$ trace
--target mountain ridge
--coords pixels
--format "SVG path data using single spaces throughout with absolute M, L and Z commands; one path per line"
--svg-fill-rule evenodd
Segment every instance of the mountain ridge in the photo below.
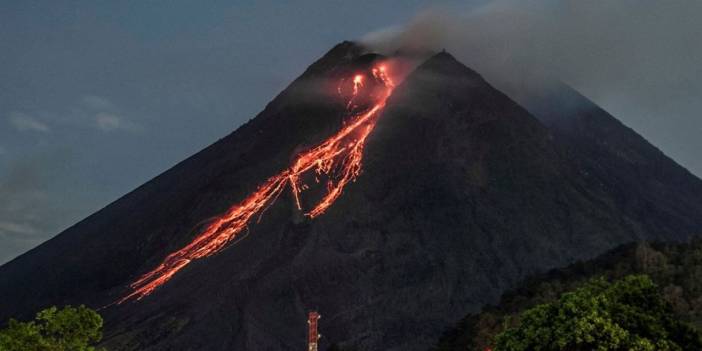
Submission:
M 439 332 L 469 312 L 498 299 L 501 293 L 525 276 L 596 255 L 622 243 L 644 239 L 682 240 L 682 234 L 659 233 L 644 227 L 646 221 L 673 228 L 670 203 L 653 204 L 654 217 L 621 208 L 615 194 L 599 188 L 581 174 L 582 166 L 592 167 L 592 157 L 572 152 L 552 129 L 449 54 L 441 52 L 422 63 L 396 88 L 365 147 L 362 174 L 324 215 L 312 220 L 301 219 L 294 209 L 292 196 L 285 191 L 259 222 L 249 227 L 250 236 L 216 255 L 196 260 L 146 299 L 103 309 L 106 321 L 105 345 L 115 350 L 226 349 L 284 350 L 304 347 L 305 311 L 314 308 L 322 313 L 323 348 L 333 341 L 363 349 L 418 350 L 432 343 Z M 329 96 L 329 83 L 377 59 L 360 46 L 346 41 L 332 49 L 285 89 L 253 120 L 35 250 L 0 268 L 0 317 L 28 315 L 44 305 L 83 302 L 100 307 L 123 295 L 127 284 L 193 239 L 198 222 L 224 211 L 273 174 L 285 168 L 295 152 L 320 142 L 342 124 L 344 105 Z M 702 228 L 693 218 L 687 226 Z

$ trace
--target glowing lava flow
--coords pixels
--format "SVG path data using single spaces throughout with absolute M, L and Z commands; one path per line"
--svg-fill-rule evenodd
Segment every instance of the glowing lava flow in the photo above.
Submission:
M 257 214 L 261 215 L 275 201 L 288 184 L 293 194 L 297 208 L 302 211 L 300 195 L 308 186 L 302 183 L 301 177 L 313 169 L 317 176 L 324 175 L 328 178 L 326 185 L 326 193 L 313 208 L 304 214 L 310 218 L 314 218 L 324 213 L 341 195 L 346 184 L 356 179 L 360 173 L 365 141 L 375 126 L 376 121 L 395 85 L 388 75 L 385 66 L 381 65 L 372 69 L 372 78 L 382 87 L 381 92 L 367 94 L 375 103 L 363 112 L 353 115 L 348 123 L 342 129 L 319 145 L 298 155 L 293 163 L 289 168 L 270 178 L 240 203 L 235 205 L 208 225 L 193 241 L 181 249 L 168 255 L 156 268 L 145 274 L 130 285 L 132 291 L 116 302 L 121 303 L 131 299 L 140 300 L 171 279 L 177 272 L 194 260 L 212 255 L 220 251 L 246 229 L 252 217 Z M 364 74 L 356 74 L 352 80 L 351 93 L 347 106 L 349 113 L 357 107 L 355 101 L 366 86 Z M 343 91 L 340 85 L 338 92 Z

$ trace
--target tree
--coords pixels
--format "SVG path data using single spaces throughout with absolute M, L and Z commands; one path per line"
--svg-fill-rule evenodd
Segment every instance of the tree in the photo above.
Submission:
M 76 308 L 69 306 L 59 309 L 52 307 L 39 312 L 33 321 L 21 322 L 11 319 L 6 328 L 0 331 L 0 351 L 98 351 L 93 345 L 101 340 L 103 320 L 98 313 L 82 305 Z
M 565 293 L 555 302 L 538 305 L 524 312 L 514 327 L 508 327 L 495 337 L 495 351 L 542 350 L 619 350 L 652 351 L 702 350 L 702 336 L 691 327 L 675 318 L 670 305 L 664 301 L 658 289 L 647 275 L 632 275 L 610 284 L 602 278 L 592 280 L 584 286 L 572 292 Z

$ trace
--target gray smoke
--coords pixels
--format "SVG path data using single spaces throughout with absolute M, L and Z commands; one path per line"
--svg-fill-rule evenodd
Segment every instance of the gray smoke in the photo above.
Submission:
M 553 80 L 560 80 L 574 87 L 619 118 L 698 175 L 702 175 L 702 160 L 697 156 L 702 147 L 702 119 L 698 117 L 702 108 L 702 47 L 699 43 L 702 32 L 702 1 L 621 1 L 495 1 L 477 9 L 443 8 L 424 11 L 403 27 L 388 28 L 368 34 L 363 41 L 377 51 L 392 51 L 402 47 L 420 50 L 448 50 L 464 63 L 480 72 L 492 83 L 509 94 L 515 93 L 527 82 L 529 87 Z

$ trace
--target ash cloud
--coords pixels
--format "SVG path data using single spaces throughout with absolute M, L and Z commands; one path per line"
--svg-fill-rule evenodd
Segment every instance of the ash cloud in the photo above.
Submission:
M 375 50 L 388 53 L 399 48 L 420 51 L 446 49 L 467 65 L 483 74 L 490 82 L 513 97 L 524 92 L 525 88 L 547 92 L 552 86 L 548 82 L 562 81 L 579 90 L 698 175 L 702 175 L 702 162 L 696 154 L 702 147 L 699 136 L 702 131 L 702 119 L 698 118 L 702 107 L 702 46 L 696 44 L 702 32 L 702 2 L 692 1 L 668 2 L 646 0 L 609 2 L 601 1 L 494 1 L 476 9 L 436 8 L 422 12 L 404 26 L 384 29 L 366 35 L 362 41 Z

